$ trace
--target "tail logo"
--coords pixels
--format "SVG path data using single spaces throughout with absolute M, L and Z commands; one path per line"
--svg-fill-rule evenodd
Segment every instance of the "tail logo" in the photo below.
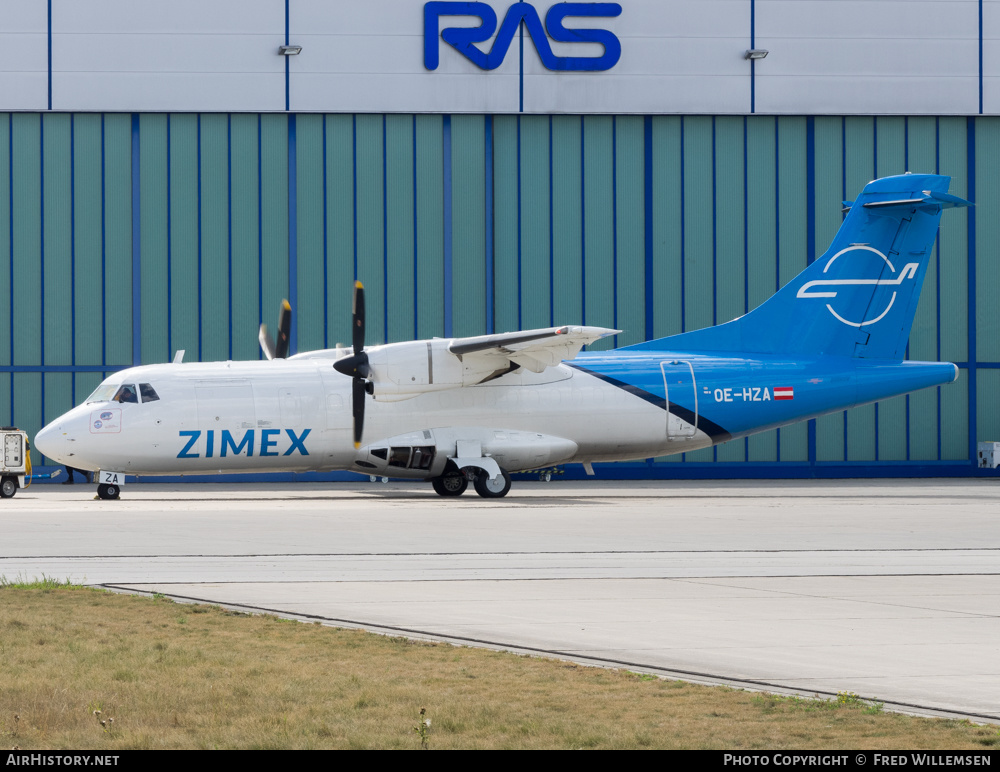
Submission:
M 840 287 L 863 286 L 900 286 L 905 280 L 915 278 L 919 263 L 907 263 L 895 278 L 851 279 L 824 279 L 807 282 L 797 292 L 796 298 L 837 298 Z M 838 314 L 830 303 L 825 304 L 828 311 L 838 320 L 847 325 L 858 328 L 874 324 L 887 316 L 894 303 L 898 292 L 894 290 L 885 308 L 876 317 L 858 322 L 852 321 Z M 836 260 L 847 253 L 857 251 L 867 251 L 878 255 L 888 266 L 892 273 L 897 274 L 894 266 L 885 255 L 875 248 L 865 245 L 852 245 L 833 255 L 822 270 L 825 275 Z

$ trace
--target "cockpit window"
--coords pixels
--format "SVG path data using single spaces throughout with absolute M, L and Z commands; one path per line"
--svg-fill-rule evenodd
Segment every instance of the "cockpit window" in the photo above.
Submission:
M 158 395 L 150 383 L 140 383 L 139 386 L 142 402 L 145 403 L 159 400 Z
M 112 400 L 120 403 L 137 403 L 138 401 L 134 385 L 130 384 L 124 384 L 117 390 Z
M 103 383 L 86 399 L 86 403 L 105 402 L 110 401 L 115 393 L 120 388 L 120 384 L 116 383 L 113 384 Z

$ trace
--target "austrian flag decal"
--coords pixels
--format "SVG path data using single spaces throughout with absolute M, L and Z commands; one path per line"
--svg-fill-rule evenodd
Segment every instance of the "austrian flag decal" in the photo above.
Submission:
M 774 400 L 790 400 L 794 399 L 794 391 L 793 387 L 774 387 L 773 390 Z

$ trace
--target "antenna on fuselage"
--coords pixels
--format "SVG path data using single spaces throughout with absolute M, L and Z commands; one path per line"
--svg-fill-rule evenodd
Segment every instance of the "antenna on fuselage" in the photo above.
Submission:
M 177 350 L 172 361 L 173 364 L 182 364 L 183 360 L 186 350 L 182 349 Z

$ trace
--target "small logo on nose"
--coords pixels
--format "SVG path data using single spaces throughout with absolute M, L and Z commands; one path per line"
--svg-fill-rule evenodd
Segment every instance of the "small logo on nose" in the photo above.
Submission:
M 101 412 L 100 418 L 103 420 L 109 420 L 113 417 L 111 412 Z
M 94 428 L 99 429 L 101 428 L 103 424 L 100 420 L 98 420 L 94 422 Z

